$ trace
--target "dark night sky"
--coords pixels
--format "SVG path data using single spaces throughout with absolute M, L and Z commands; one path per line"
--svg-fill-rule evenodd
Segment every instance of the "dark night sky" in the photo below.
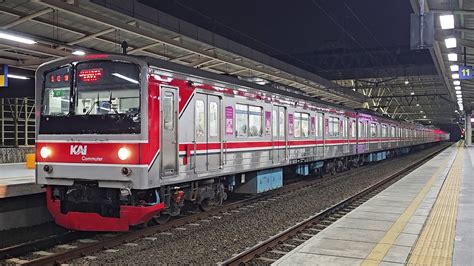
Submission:
M 409 0 L 314 0 L 294 1 L 248 0 L 231 1 L 223 0 L 167 0 L 153 1 L 143 0 L 141 1 L 179 18 L 210 30 L 241 43 L 263 51 L 261 43 L 266 44 L 265 52 L 278 55 L 278 51 L 269 52 L 268 47 L 272 47 L 288 54 L 340 48 L 362 49 L 361 45 L 366 48 L 395 47 L 409 47 L 409 22 L 412 11 Z M 346 33 L 334 23 L 339 24 L 345 29 Z M 349 34 L 357 40 L 352 40 Z M 381 42 L 379 44 L 373 36 Z M 370 32 L 365 30 L 363 24 Z

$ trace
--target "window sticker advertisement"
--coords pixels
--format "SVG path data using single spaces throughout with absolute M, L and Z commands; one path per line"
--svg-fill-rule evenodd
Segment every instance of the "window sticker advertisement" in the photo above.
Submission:
M 265 133 L 266 135 L 270 135 L 271 131 L 271 127 L 272 113 L 270 111 L 266 111 L 265 114 Z
M 294 131 L 294 118 L 293 114 L 288 114 L 288 133 L 289 135 L 293 135 Z
M 311 117 L 310 122 L 311 120 L 310 124 L 311 122 L 311 135 L 314 135 L 316 130 L 316 119 L 315 117 Z
M 233 133 L 233 107 L 231 106 L 227 106 L 225 109 L 225 134 L 228 135 L 232 135 Z

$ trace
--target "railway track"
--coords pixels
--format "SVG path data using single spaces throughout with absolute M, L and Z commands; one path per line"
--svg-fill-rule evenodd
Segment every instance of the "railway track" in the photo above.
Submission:
M 340 202 L 280 233 L 240 253 L 219 264 L 226 265 L 261 264 L 270 264 L 274 262 L 279 258 L 317 234 L 336 221 L 345 215 L 385 189 L 395 182 L 399 180 L 407 174 L 423 164 L 443 151 L 446 147 L 444 147 L 413 163 L 397 172 L 356 194 Z
M 51 248 L 55 245 L 66 243 L 82 238 L 91 236 L 93 234 L 83 235 L 80 232 L 72 233 L 63 239 L 59 236 L 37 242 L 38 247 L 33 243 L 29 243 L 2 250 L 0 250 L 0 259 L 20 257 L 20 259 L 8 260 L 5 262 L 14 263 L 19 263 L 27 265 L 61 264 L 83 256 L 104 250 L 110 249 L 116 246 L 164 232 L 214 217 L 218 215 L 224 214 L 255 203 L 273 198 L 297 191 L 308 187 L 317 186 L 329 186 L 338 176 L 350 174 L 363 174 L 363 171 L 371 171 L 363 167 L 351 171 L 339 173 L 335 175 L 321 179 L 313 179 L 292 183 L 280 189 L 244 199 L 211 209 L 210 211 L 196 213 L 180 218 L 171 221 L 166 224 L 153 226 L 125 233 L 115 234 L 103 234 L 102 239 L 85 239 L 81 244 L 76 246 L 70 245 L 62 245 L 67 247 L 63 250 L 57 250 L 53 253 L 40 251 L 39 256 L 24 255 L 33 251 Z M 338 212 L 343 214 L 343 210 Z M 430 158 L 435 155 L 433 153 Z

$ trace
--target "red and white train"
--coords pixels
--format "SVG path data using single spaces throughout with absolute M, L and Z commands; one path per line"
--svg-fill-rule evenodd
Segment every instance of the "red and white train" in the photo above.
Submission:
M 185 204 L 195 204 L 204 209 L 211 201 L 222 202 L 229 192 L 257 193 L 283 186 L 283 168 L 291 169 L 304 176 L 313 171 L 334 171 L 367 162 L 385 159 L 393 154 L 406 151 L 413 146 L 442 141 L 450 138 L 447 133 L 418 125 L 394 120 L 373 114 L 327 103 L 303 95 L 259 85 L 228 76 L 219 75 L 152 58 L 121 55 L 98 54 L 79 57 L 64 58 L 41 65 L 36 73 L 36 133 L 37 183 L 47 186 L 47 205 L 57 224 L 74 230 L 113 231 L 126 231 L 130 226 L 148 222 L 151 218 L 177 215 Z

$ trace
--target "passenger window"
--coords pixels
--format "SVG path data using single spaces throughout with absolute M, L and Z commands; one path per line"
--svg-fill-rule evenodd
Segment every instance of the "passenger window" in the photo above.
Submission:
M 355 121 L 351 121 L 350 123 L 351 133 L 351 137 L 354 138 L 356 137 L 356 126 L 354 122 Z
M 298 138 L 301 137 L 301 113 L 295 112 L 294 115 L 294 137 Z
M 373 137 L 377 137 L 377 125 L 375 123 L 371 123 L 370 128 L 370 136 Z
M 318 126 L 317 129 L 317 134 L 315 135 L 319 136 L 317 135 L 321 136 L 322 134 L 323 125 L 323 121 L 322 116 L 318 116 L 317 121 Z
M 329 117 L 329 127 L 328 132 L 329 136 L 338 136 L 339 134 L 339 118 L 333 117 Z
M 171 92 L 165 92 L 163 99 L 163 125 L 164 129 L 169 130 L 173 130 L 174 128 L 174 94 Z
M 387 137 L 387 126 L 386 125 L 382 125 L 382 137 Z
M 262 107 L 253 106 L 249 106 L 249 136 L 251 137 L 262 136 L 262 116 L 263 112 Z
M 279 135 L 280 137 L 284 137 L 285 135 L 285 118 L 284 111 L 280 111 L 279 114 Z
M 272 133 L 273 137 L 277 137 L 278 135 L 278 124 L 277 111 L 275 110 L 273 110 L 272 115 Z
M 197 100 L 195 104 L 195 122 L 196 124 L 195 133 L 197 137 L 201 137 L 205 135 L 205 109 L 204 102 L 201 100 Z
M 248 109 L 247 105 L 236 104 L 236 136 L 239 137 L 246 137 L 248 134 Z
M 218 135 L 218 106 L 216 102 L 210 102 L 209 107 L 209 136 L 212 137 L 217 137 Z

